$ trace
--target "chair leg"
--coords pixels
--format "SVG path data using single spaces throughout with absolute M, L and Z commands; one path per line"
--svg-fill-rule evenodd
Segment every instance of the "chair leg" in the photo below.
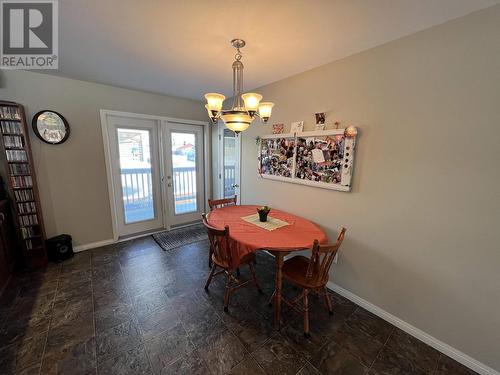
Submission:
M 333 309 L 331 299 L 325 286 L 323 289 L 325 302 L 328 309 L 330 315 L 333 315 Z
M 275 296 L 276 292 L 274 291 L 270 298 L 268 302 L 268 306 L 271 307 L 275 298 Z
M 230 292 L 231 276 L 231 275 L 230 271 L 227 271 L 227 277 L 225 294 L 224 299 L 224 311 L 227 312 L 228 312 L 228 308 Z
M 209 251 L 208 264 L 209 268 L 213 267 L 212 266 L 212 252 L 213 254 L 211 247 Z
M 303 300 L 304 306 L 304 335 L 307 339 L 308 338 L 310 337 L 309 328 L 309 311 L 308 296 L 309 290 L 305 289 L 304 290 L 304 295 L 303 293 L 304 302 Z
M 252 263 L 248 263 L 249 268 L 252 276 L 253 282 L 257 288 L 259 293 L 263 293 L 257 280 L 254 267 Z
M 205 285 L 205 290 L 208 291 L 208 288 L 211 282 L 217 266 L 214 264 L 213 263 L 212 269 L 208 278 Z

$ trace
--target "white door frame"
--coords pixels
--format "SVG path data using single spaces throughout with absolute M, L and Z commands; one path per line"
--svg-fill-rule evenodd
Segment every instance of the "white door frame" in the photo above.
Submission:
M 211 127 L 208 122 L 176 118 L 119 111 L 101 109 L 100 114 L 105 160 L 109 199 L 111 209 L 113 238 L 115 242 L 119 240 L 118 227 L 118 213 L 115 201 L 115 188 L 112 176 L 112 161 L 110 149 L 110 140 L 108 134 L 108 116 L 116 116 L 132 118 L 156 120 L 160 124 L 158 130 L 159 134 L 158 139 L 159 145 L 156 149 L 159 154 L 157 156 L 160 162 L 160 166 L 161 174 L 165 170 L 164 161 L 162 156 L 164 147 L 162 139 L 162 135 L 165 130 L 163 125 L 169 122 L 176 122 L 203 126 L 204 134 L 204 167 L 205 169 L 204 178 L 205 198 L 211 197 L 211 161 Z M 164 204 L 163 221 L 163 228 L 159 228 L 160 231 L 165 229 L 170 230 L 172 225 L 168 222 Z M 166 182 L 162 175 L 161 182 L 161 190 L 165 191 L 164 185 Z M 207 199 L 205 199 L 204 204 L 205 212 L 207 209 Z
M 218 134 L 217 167 L 217 187 L 218 195 L 217 199 L 221 199 L 224 198 L 224 131 L 226 128 L 223 122 L 219 121 L 217 129 Z M 237 154 L 236 158 L 238 163 L 238 171 L 235 171 L 235 182 L 238 186 L 235 194 L 239 195 L 238 196 L 238 203 L 241 202 L 241 148 L 242 144 L 241 137 L 241 133 L 235 136 L 236 142 Z

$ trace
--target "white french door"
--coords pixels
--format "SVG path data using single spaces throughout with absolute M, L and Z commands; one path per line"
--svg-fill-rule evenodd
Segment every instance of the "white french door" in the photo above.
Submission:
M 111 159 L 111 176 L 114 193 L 114 205 L 116 213 L 116 229 L 119 236 L 125 236 L 157 229 L 163 227 L 163 211 L 160 184 L 160 170 L 158 141 L 158 120 L 145 119 L 116 116 L 107 116 L 107 134 L 109 141 L 109 151 Z
M 226 128 L 225 125 L 220 122 L 218 126 L 218 138 L 219 142 L 218 157 L 218 179 L 219 183 L 218 190 L 218 198 L 229 198 L 238 195 L 238 202 L 240 202 L 240 172 L 241 138 L 240 136 L 236 136 L 234 132 Z
M 170 226 L 180 225 L 200 220 L 201 213 L 205 211 L 204 139 L 203 126 L 177 122 L 167 121 L 163 135 L 163 148 L 165 183 L 164 192 L 167 198 L 168 208 L 168 222 Z
M 113 220 L 113 230 L 115 239 L 187 224 L 201 219 L 201 213 L 205 211 L 206 188 L 207 184 L 205 169 L 205 145 L 208 139 L 203 122 L 176 120 L 168 118 L 101 110 L 101 117 L 108 175 L 108 180 Z

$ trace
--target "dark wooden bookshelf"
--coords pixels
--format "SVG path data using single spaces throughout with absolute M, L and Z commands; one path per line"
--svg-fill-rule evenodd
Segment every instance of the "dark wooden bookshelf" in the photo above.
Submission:
M 14 219 L 19 246 L 26 266 L 30 268 L 37 268 L 47 265 L 47 257 L 45 243 L 45 234 L 42 214 L 30 143 L 27 123 L 23 106 L 15 102 L 0 101 L 0 130 L 2 134 L 0 145 L 2 155 L 1 159 L 3 163 L 3 175 L 10 199 L 12 202 Z

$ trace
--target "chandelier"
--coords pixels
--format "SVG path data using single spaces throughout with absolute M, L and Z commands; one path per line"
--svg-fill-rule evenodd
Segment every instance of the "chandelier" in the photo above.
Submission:
M 223 103 L 225 96 L 217 93 L 207 93 L 205 96 L 207 103 L 205 107 L 213 124 L 216 124 L 220 117 L 226 126 L 237 134 L 247 129 L 256 116 L 260 117 L 262 122 L 266 124 L 270 117 L 274 103 L 268 102 L 261 102 L 262 95 L 255 93 L 248 93 L 242 94 L 243 84 L 243 63 L 240 61 L 242 57 L 240 49 L 244 47 L 246 43 L 241 39 L 232 39 L 231 44 L 237 51 L 235 59 L 232 65 L 233 73 L 233 103 L 231 109 L 227 110 L 222 109 Z

